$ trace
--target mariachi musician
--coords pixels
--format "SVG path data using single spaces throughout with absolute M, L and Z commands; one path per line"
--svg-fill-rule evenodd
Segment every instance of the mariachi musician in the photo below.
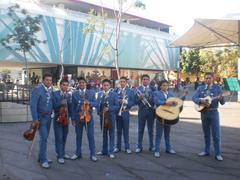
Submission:
M 118 95 L 119 101 L 119 108 L 117 112 L 116 120 L 117 130 L 117 143 L 115 148 L 114 151 L 116 153 L 120 151 L 121 151 L 121 148 L 122 132 L 123 134 L 125 146 L 125 152 L 128 154 L 132 153 L 131 152 L 129 142 L 129 112 L 130 108 L 134 105 L 134 97 L 133 92 L 127 85 L 127 78 L 125 77 L 120 77 L 120 87 L 115 89 L 115 91 Z
M 153 92 L 156 90 L 148 84 L 150 84 L 150 79 L 149 75 L 145 74 L 141 76 L 142 85 L 136 88 L 136 96 L 135 100 L 139 107 L 138 112 L 138 138 L 137 147 L 135 152 L 139 154 L 142 150 L 143 149 L 142 144 L 144 131 L 146 122 L 147 122 L 148 131 L 149 141 L 149 151 L 154 151 L 153 136 L 154 118 L 155 120 L 154 111 Z
M 115 158 L 115 156 L 113 153 L 114 147 L 115 129 L 116 113 L 119 108 L 118 96 L 116 92 L 112 91 L 111 92 L 110 86 L 111 88 L 111 81 L 107 79 L 102 80 L 102 85 L 103 91 L 99 92 L 98 94 L 97 103 L 98 101 L 98 106 L 97 110 L 100 117 L 100 121 L 103 134 L 103 140 L 102 151 L 97 154 L 100 155 L 109 155 L 110 158 Z M 109 147 L 108 144 L 108 138 L 109 140 Z
M 53 94 L 53 100 L 54 116 L 54 120 L 53 125 L 54 129 L 55 141 L 55 146 L 58 162 L 58 163 L 63 164 L 64 164 L 64 158 L 68 159 L 69 157 L 65 152 L 65 146 L 67 138 L 68 132 L 68 128 L 69 120 L 71 109 L 71 95 L 68 91 L 69 83 L 67 79 L 64 79 L 60 81 L 60 90 L 54 91 Z
M 52 75 L 46 72 L 43 76 L 43 83 L 32 90 L 30 105 L 32 117 L 34 122 L 38 122 L 40 124 L 39 127 L 40 142 L 39 145 L 39 153 L 38 160 L 43 168 L 48 168 L 50 167 L 49 163 L 51 162 L 47 157 L 47 140 L 49 135 L 52 117 L 51 119 L 52 110 L 53 112 L 52 93 Z
M 161 157 L 160 156 L 160 146 L 161 138 L 164 130 L 164 135 L 166 148 L 166 152 L 171 154 L 175 154 L 176 153 L 172 148 L 170 141 L 170 136 L 171 124 L 164 120 L 159 117 L 157 117 L 156 126 L 156 132 L 155 147 L 155 151 L 154 156 L 157 158 Z M 169 106 L 174 106 L 176 102 L 172 101 L 166 102 L 168 98 L 175 96 L 173 94 L 173 93 L 168 90 L 169 86 L 168 82 L 167 80 L 163 80 L 159 82 L 159 86 L 157 91 L 154 92 L 154 102 L 157 107 L 163 105 Z M 185 96 L 183 96 L 182 99 L 183 101 L 185 98 Z
M 76 139 L 76 150 L 75 154 L 71 157 L 72 161 L 82 157 L 82 138 L 83 128 L 85 128 L 87 134 L 90 152 L 90 160 L 96 162 L 97 160 L 95 149 L 94 130 L 94 121 L 92 113 L 93 109 L 96 105 L 95 92 L 91 90 L 86 89 L 86 79 L 83 77 L 79 77 L 78 80 L 78 90 L 73 93 L 72 98 L 72 123 L 74 127 L 75 125 Z

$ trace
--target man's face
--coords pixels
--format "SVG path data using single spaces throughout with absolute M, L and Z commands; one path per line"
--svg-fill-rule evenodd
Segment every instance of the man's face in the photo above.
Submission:
M 213 76 L 209 75 L 205 75 L 205 84 L 209 85 L 213 83 Z
M 166 92 L 168 89 L 168 83 L 162 83 L 162 85 L 160 87 L 161 90 Z
M 84 89 L 85 89 L 86 85 L 86 82 L 83 80 L 79 80 L 78 83 L 78 85 L 81 90 Z
M 150 79 L 147 77 L 143 77 L 142 82 L 142 83 L 144 86 L 148 86 L 150 82 Z
M 121 88 L 124 88 L 125 87 L 127 82 L 126 81 L 125 79 L 120 79 L 120 84 Z
M 108 82 L 104 82 L 102 85 L 102 87 L 104 91 L 108 91 L 110 88 L 110 83 Z
M 69 84 L 70 83 L 64 82 L 60 85 L 60 89 L 64 92 L 66 92 L 68 88 Z
M 52 77 L 48 77 L 48 76 L 43 79 L 43 83 L 47 88 L 48 86 L 48 88 L 52 86 Z

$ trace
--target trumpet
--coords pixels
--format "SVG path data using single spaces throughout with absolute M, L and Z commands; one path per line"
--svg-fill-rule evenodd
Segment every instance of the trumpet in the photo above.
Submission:
M 124 100 L 127 100 L 127 96 L 126 94 L 123 98 L 123 103 L 122 101 L 121 105 L 118 115 L 119 116 L 123 115 L 122 114 L 122 113 L 126 107 L 126 103 L 125 105 Z
M 143 98 L 142 97 L 141 101 L 145 106 L 147 105 L 150 109 L 152 107 L 150 103 L 148 101 L 144 95 Z M 143 93 L 137 88 L 136 89 L 136 93 L 139 98 L 140 98 L 140 97 Z

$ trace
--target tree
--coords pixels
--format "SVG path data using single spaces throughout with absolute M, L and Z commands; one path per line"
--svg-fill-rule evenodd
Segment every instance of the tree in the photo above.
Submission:
M 45 41 L 42 41 L 37 38 L 36 33 L 40 31 L 41 30 L 40 25 L 40 21 L 42 17 L 42 16 L 31 17 L 25 9 L 21 9 L 19 5 L 17 4 L 14 6 L 8 7 L 8 12 L 7 14 L 13 22 L 13 27 L 11 27 L 5 23 L 1 18 L 0 21 L 2 24 L 8 28 L 9 32 L 6 36 L 0 40 L 0 43 L 6 48 L 11 51 L 20 51 L 23 53 L 25 64 L 27 80 L 27 84 L 29 84 L 28 62 L 26 57 L 26 53 L 30 51 L 32 47 L 33 47 L 38 43 L 45 43 Z
M 185 49 L 184 48 L 180 56 L 181 60 L 180 61 L 180 67 L 182 72 L 187 73 L 192 73 L 197 75 L 198 77 L 198 73 L 201 71 L 201 67 L 200 69 L 202 62 L 201 63 L 200 58 L 199 49 L 191 49 L 189 50 Z
M 237 76 L 237 66 L 238 48 L 208 48 L 210 49 L 205 49 L 201 50 L 200 54 L 201 58 L 200 59 L 202 63 L 201 68 L 202 71 L 207 72 L 213 72 L 217 75 L 222 77 L 226 77 Z
M 107 15 L 104 11 L 103 7 L 102 6 L 102 11 L 100 15 L 98 17 L 99 20 L 100 18 L 100 27 L 102 27 L 102 38 L 108 43 L 103 51 L 103 53 L 105 52 L 109 53 L 109 48 L 111 48 L 114 52 L 114 59 L 115 65 L 117 72 L 118 79 L 120 78 L 119 67 L 119 57 L 120 53 L 119 46 L 121 27 L 121 23 L 123 22 L 123 16 L 129 9 L 133 7 L 138 8 L 145 9 L 146 7 L 144 3 L 141 0 L 113 0 L 113 4 L 117 1 L 117 7 L 113 6 L 113 10 L 115 22 L 114 35 L 114 39 L 111 43 L 110 39 L 110 37 L 104 30 L 106 22 Z M 90 19 L 87 20 L 87 25 L 85 29 L 85 32 L 92 33 L 96 31 L 96 25 L 98 21 L 96 21 L 96 17 L 98 14 L 95 10 L 90 10 Z

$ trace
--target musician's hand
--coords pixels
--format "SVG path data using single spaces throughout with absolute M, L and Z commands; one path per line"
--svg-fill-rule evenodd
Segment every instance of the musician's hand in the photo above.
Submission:
M 144 98 L 144 94 L 140 94 L 139 97 L 140 101 L 141 100 Z
M 71 121 L 73 126 L 75 127 L 76 126 L 76 122 L 77 121 L 73 120 Z
M 110 110 L 108 109 L 110 108 L 104 107 L 103 111 L 106 112 Z
M 61 105 L 64 105 L 68 102 L 66 101 L 68 100 L 64 99 L 62 100 L 61 101 Z
M 87 99 L 84 101 L 86 104 L 90 104 L 88 100 Z
M 122 102 L 124 104 L 128 104 L 128 100 L 127 99 L 123 99 Z
M 119 99 L 119 103 L 122 104 L 123 103 L 123 99 Z
M 176 102 L 172 101 L 168 101 L 170 102 L 166 102 L 167 107 L 168 106 L 171 106 L 176 105 Z
M 207 105 L 208 105 L 208 101 L 203 99 L 201 99 L 200 102 L 200 104 Z

